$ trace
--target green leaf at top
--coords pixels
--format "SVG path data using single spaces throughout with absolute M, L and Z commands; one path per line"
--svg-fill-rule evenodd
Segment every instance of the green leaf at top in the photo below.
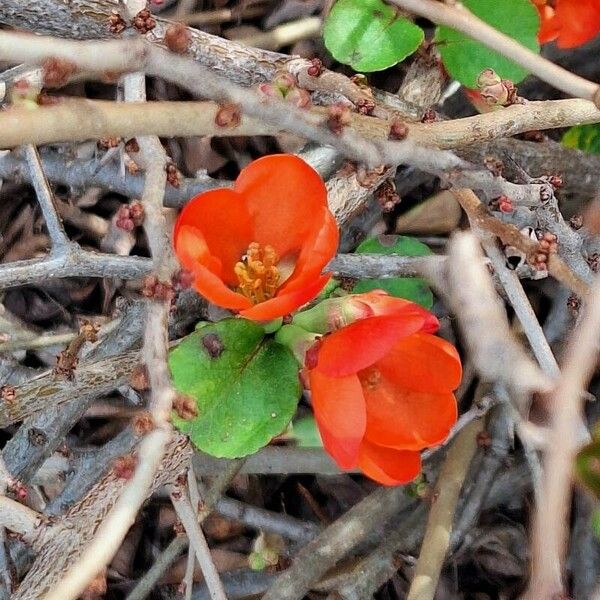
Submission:
M 502 78 L 518 83 L 527 76 L 528 71 L 503 56 L 462 33 L 444 26 L 437 27 L 435 38 L 444 64 L 450 75 L 468 88 L 475 88 L 478 75 L 486 68 L 491 68 Z M 461 0 L 464 7 L 496 29 L 506 34 L 531 50 L 539 52 L 537 37 L 540 23 L 538 11 L 531 0 Z
M 600 124 L 594 123 L 575 126 L 567 130 L 564 134 L 561 141 L 564 146 L 571 148 L 577 149 L 594 154 L 600 154 Z
M 235 458 L 254 453 L 283 431 L 293 417 L 301 391 L 297 364 L 290 350 L 266 337 L 263 327 L 244 319 L 226 319 L 219 322 L 203 326 L 187 337 L 170 353 L 169 364 L 174 386 L 178 391 L 195 399 L 199 415 L 192 420 L 184 420 L 173 414 L 173 425 L 188 435 L 196 447 L 216 457 Z
M 366 72 L 383 70 L 396 64 L 414 52 L 424 40 L 423 30 L 407 19 L 399 16 L 394 8 L 386 4 L 381 0 L 337 0 L 325 21 L 323 33 L 325 45 L 335 59 L 342 63 L 350 65 L 354 70 Z
M 433 294 L 426 281 L 420 278 L 388 278 L 386 279 L 362 280 L 356 283 L 352 289 L 352 293 L 362 293 L 377 289 L 382 289 L 391 295 L 409 300 L 429 309 L 433 306 Z M 428 246 L 411 237 L 392 235 L 383 235 L 376 238 L 367 239 L 358 246 L 356 253 L 381 254 L 389 255 L 394 254 L 404 256 L 426 256 L 432 253 Z

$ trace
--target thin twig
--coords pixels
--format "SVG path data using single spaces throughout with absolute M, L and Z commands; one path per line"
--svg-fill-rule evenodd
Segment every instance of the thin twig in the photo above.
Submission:
M 79 249 L 74 249 L 71 245 L 66 253 L 56 256 L 50 256 L 46 258 L 18 261 L 0 266 L 0 290 L 30 284 L 49 279 L 73 277 L 86 277 L 132 279 L 138 279 L 152 271 L 152 265 L 149 259 L 135 256 L 118 256 Z
M 539 243 L 523 235 L 516 226 L 501 221 L 492 216 L 472 190 L 463 188 L 451 190 L 467 214 L 472 223 L 499 238 L 504 244 L 513 246 L 522 252 L 530 259 L 542 251 Z M 554 277 L 578 295 L 585 299 L 589 293 L 589 285 L 582 277 L 567 265 L 558 254 L 552 253 L 548 256 L 548 272 Z
M 564 591 L 563 569 L 567 538 L 568 517 L 571 494 L 571 477 L 573 460 L 578 447 L 577 428 L 583 406 L 583 393 L 593 372 L 597 360 L 600 335 L 600 279 L 596 279 L 583 317 L 568 344 L 561 378 L 551 397 L 552 427 L 544 459 L 541 503 L 536 508 L 534 522 L 532 546 L 532 574 L 525 597 L 534 600 L 546 600 Z
M 489 381 L 500 381 L 522 390 L 547 390 L 550 386 L 550 381 L 529 358 L 518 344 L 510 330 L 504 309 L 495 291 L 491 277 L 483 263 L 481 251 L 474 236 L 468 232 L 454 235 L 448 246 L 450 260 L 447 266 L 447 289 L 438 290 L 446 297 L 459 322 L 474 365 L 482 376 Z
M 75 599 L 89 583 L 111 560 L 121 544 L 142 503 L 150 490 L 172 435 L 170 413 L 175 393 L 171 385 L 167 364 L 168 344 L 167 327 L 169 307 L 165 301 L 153 301 L 149 306 L 142 353 L 147 369 L 151 391 L 149 406 L 155 428 L 143 438 L 139 446 L 138 461 L 134 474 L 99 527 L 93 539 L 81 555 L 77 563 L 70 567 L 63 580 L 45 596 L 45 600 Z M 166 231 L 165 220 L 162 212 L 164 190 L 166 182 L 164 153 L 156 138 L 139 140 L 146 164 L 146 179 L 142 200 L 145 210 L 145 228 L 148 235 L 154 269 L 157 274 L 168 276 L 173 270 L 172 253 Z M 129 75 L 133 94 L 144 95 L 144 75 Z
M 434 0 L 391 0 L 393 4 L 416 15 L 424 17 L 439 25 L 444 25 L 455 29 L 480 42 L 510 59 L 523 67 L 550 85 L 573 96 L 598 102 L 600 99 L 594 97 L 598 92 L 598 85 L 574 74 L 550 62 L 517 42 L 512 38 L 492 27 L 461 6 L 448 4 Z
M 182 535 L 174 538 L 154 563 L 150 569 L 140 580 L 125 600 L 142 600 L 147 597 L 163 575 L 180 554 L 188 547 L 188 538 Z M 244 460 L 227 461 L 227 463 L 219 472 L 218 476 L 204 496 L 202 507 L 197 516 L 197 520 L 200 525 L 210 513 L 221 496 L 244 464 Z
M 27 144 L 24 149 L 24 152 L 29 169 L 33 185 L 48 231 L 52 244 L 51 255 L 60 255 L 65 252 L 70 243 L 62 223 L 60 219 L 54 197 L 42 168 L 40 157 L 37 150 L 34 146 Z
M 281 574 L 274 584 L 264 596 L 262 600 L 301 600 L 314 582 L 318 581 L 324 574 L 366 537 L 375 524 L 386 522 L 393 515 L 412 502 L 406 495 L 402 486 L 392 488 L 379 488 L 364 499 L 328 527 L 316 538 L 301 550 L 291 567 Z
M 213 600 L 227 600 L 219 575 L 212 558 L 208 544 L 200 526 L 198 523 L 196 514 L 183 488 L 177 485 L 168 485 L 167 489 L 170 495 L 173 506 L 186 531 L 189 541 L 190 546 L 193 548 Z
M 477 448 L 477 437 L 484 427 L 481 421 L 475 421 L 466 426 L 457 437 L 450 448 L 440 471 L 433 495 L 435 499 L 431 507 L 424 539 L 407 600 L 433 600 L 437 588 L 437 584 L 446 553 L 448 551 L 456 507 L 460 491 Z
M 520 281 L 514 270 L 507 269 L 505 257 L 492 241 L 484 241 L 484 248 L 502 285 L 527 337 L 535 356 L 543 371 L 552 378 L 556 378 L 559 374 L 559 367 L 539 322 Z

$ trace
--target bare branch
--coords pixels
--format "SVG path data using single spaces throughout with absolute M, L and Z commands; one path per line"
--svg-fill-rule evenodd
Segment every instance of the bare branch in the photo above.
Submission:
M 190 545 L 193 549 L 200 566 L 213 600 L 227 600 L 220 578 L 211 556 L 210 550 L 205 537 L 198 523 L 195 512 L 187 496 L 181 486 L 176 485 L 167 486 L 174 508 L 186 531 Z
M 43 522 L 43 516 L 30 508 L 3 495 L 0 495 L 0 526 L 21 535 L 32 535 L 36 528 L 40 526 Z
M 552 426 L 543 464 L 542 494 L 535 513 L 532 545 L 533 549 L 532 574 L 525 597 L 529 599 L 550 598 L 564 591 L 563 573 L 570 505 L 573 461 L 578 448 L 577 428 L 583 407 L 583 394 L 595 367 L 598 355 L 600 334 L 600 279 L 596 279 L 584 315 L 569 342 L 561 377 L 551 396 Z
M 424 17 L 439 25 L 446 25 L 463 33 L 505 56 L 523 67 L 554 87 L 571 95 L 593 101 L 598 101 L 594 97 L 599 91 L 598 85 L 574 74 L 547 60 L 517 42 L 512 38 L 489 25 L 464 8 L 432 0 L 392 0 L 392 3 L 416 15 Z
M 30 144 L 24 147 L 24 152 L 32 181 L 42 213 L 44 217 L 52 244 L 51 255 L 59 255 L 67 251 L 70 241 L 67 236 L 59 216 L 55 200 L 41 165 L 40 157 L 36 148 Z
M 410 589 L 406 600 L 433 600 L 442 566 L 449 547 L 456 508 L 465 477 L 477 449 L 477 436 L 482 430 L 482 421 L 475 421 L 466 426 L 459 434 L 451 446 L 440 471 L 434 492 L 434 501 L 430 510 L 426 532 Z
M 440 290 L 447 297 L 450 307 L 456 315 L 475 366 L 481 375 L 489 381 L 500 381 L 525 391 L 548 390 L 551 382 L 528 357 L 516 342 L 510 330 L 505 312 L 494 289 L 490 274 L 483 265 L 481 252 L 474 236 L 468 233 L 456 234 L 449 244 L 449 258 L 447 272 L 448 290 Z
M 138 279 L 149 273 L 152 267 L 150 259 L 132 256 L 117 256 L 83 250 L 69 246 L 69 250 L 60 256 L 20 261 L 0 266 L 0 289 L 32 284 L 47 279 L 73 277 L 93 277 L 104 278 L 113 277 L 123 279 Z

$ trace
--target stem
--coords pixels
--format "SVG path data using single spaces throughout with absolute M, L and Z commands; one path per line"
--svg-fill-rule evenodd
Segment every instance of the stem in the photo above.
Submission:
M 556 88 L 573 96 L 593 101 L 598 105 L 600 101 L 598 85 L 574 74 L 556 65 L 523 46 L 510 37 L 495 29 L 462 7 L 442 3 L 435 0 L 389 0 L 394 4 L 416 15 L 422 16 L 439 25 L 445 25 L 463 33 L 512 60 L 534 74 L 540 79 Z
M 460 492 L 469 467 L 477 449 L 477 435 L 483 430 L 483 424 L 480 420 L 472 422 L 463 429 L 450 448 L 440 472 L 432 498 L 433 502 L 430 512 L 426 531 L 414 576 L 408 595 L 406 600 L 433 600 L 442 566 L 449 547 L 456 508 Z

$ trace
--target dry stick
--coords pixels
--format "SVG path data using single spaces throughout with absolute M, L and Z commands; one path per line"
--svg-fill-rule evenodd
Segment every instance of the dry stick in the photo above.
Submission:
M 448 243 L 449 257 L 447 265 L 447 287 L 439 290 L 447 297 L 450 307 L 456 315 L 474 365 L 483 378 L 489 381 L 497 381 L 524 391 L 548 390 L 551 382 L 528 357 L 512 335 L 504 308 L 497 295 L 489 272 L 483 264 L 481 251 L 474 236 L 469 233 L 458 233 Z
M 600 333 L 600 278 L 595 282 L 583 317 L 568 344 L 561 378 L 551 397 L 552 425 L 543 464 L 542 499 L 535 512 L 532 545 L 532 573 L 525 599 L 546 600 L 564 592 L 563 569 L 567 538 L 568 517 L 571 494 L 572 465 L 578 447 L 577 424 L 580 420 L 583 406 L 583 393 L 596 366 Z
M 140 351 L 132 351 L 127 353 L 117 355 L 91 363 L 85 363 L 78 367 L 73 380 L 65 379 L 57 379 L 52 372 L 14 388 L 15 394 L 14 399 L 0 401 L 0 427 L 4 427 L 22 420 L 38 412 L 59 406 L 64 403 L 92 392 L 97 396 L 109 393 L 127 382 L 134 369 L 140 362 Z
M 314 582 L 318 581 L 324 574 L 365 538 L 376 524 L 385 522 L 393 515 L 412 502 L 401 486 L 393 488 L 379 488 L 353 507 L 328 527 L 318 536 L 300 551 L 290 568 L 281 574 L 269 591 L 263 596 L 263 600 L 301 600 Z
M 210 550 L 205 537 L 198 523 L 196 514 L 190 502 L 181 486 L 175 485 L 170 485 L 166 487 L 170 495 L 173 506 L 180 520 L 184 527 L 188 537 L 190 546 L 193 548 L 213 600 L 227 600 L 219 575 L 211 556 Z
M 489 240 L 483 244 L 497 276 L 503 287 L 528 340 L 535 356 L 542 369 L 549 377 L 556 378 L 560 373 L 558 365 L 541 326 L 518 277 L 514 270 L 508 269 L 504 255 L 493 242 Z
M 504 244 L 513 246 L 521 251 L 530 259 L 542 251 L 539 243 L 523 235 L 516 226 L 501 221 L 492 216 L 472 190 L 466 189 L 455 189 L 451 190 L 471 220 L 475 225 L 499 238 Z M 585 300 L 589 293 L 589 285 L 577 274 L 556 254 L 550 254 L 548 258 L 548 271 L 552 276 Z
M 43 170 L 50 181 L 78 189 L 97 186 L 109 191 L 113 191 L 130 198 L 139 198 L 143 191 L 143 173 L 132 174 L 127 170 L 121 174 L 119 164 L 115 162 L 101 165 L 99 159 L 81 160 L 74 160 L 47 148 L 41 155 Z M 200 193 L 216 187 L 226 187 L 229 183 L 224 180 L 216 180 L 205 175 L 201 175 L 196 178 L 182 178 L 179 187 L 167 186 L 164 204 L 170 207 L 181 207 L 192 197 Z M 19 159 L 16 152 L 12 152 L 0 157 L 0 177 L 4 179 L 18 178 L 30 182 L 31 178 L 23 160 Z
M 124 279 L 139 279 L 152 272 L 152 263 L 150 259 L 132 256 L 117 256 L 80 250 L 63 258 L 49 258 L 5 264 L 0 266 L 0 290 L 34 283 L 42 279 L 52 279 L 72 277 L 96 277 L 103 278 L 114 277 Z M 401 276 L 420 276 L 444 263 L 445 257 L 441 256 L 421 257 L 340 254 L 330 262 L 326 270 L 331 271 L 340 276 L 362 278 L 383 278 Z
M 132 279 L 137 279 L 151 272 L 151 262 L 145 258 L 133 256 L 118 256 L 79 249 L 70 250 L 74 247 L 70 245 L 67 253 L 55 256 L 50 255 L 46 258 L 18 261 L 0 266 L 0 290 L 30 284 L 48 279 L 74 277 L 86 277 Z
M 322 26 L 322 19 L 317 16 L 312 16 L 285 23 L 267 31 L 254 33 L 234 40 L 245 45 L 272 50 L 277 50 L 285 46 L 291 45 L 298 41 L 318 37 Z
M 436 255 L 421 257 L 409 257 L 389 255 L 383 260 L 381 255 L 358 254 L 339 254 L 326 266 L 325 271 L 329 271 L 338 277 L 363 278 L 389 278 L 401 276 L 413 277 L 427 275 L 433 272 L 442 273 L 447 260 L 446 256 Z
M 67 251 L 70 243 L 58 213 L 54 198 L 45 175 L 43 171 L 39 154 L 36 148 L 30 144 L 24 147 L 24 152 L 29 169 L 33 185 L 48 231 L 52 244 L 51 255 L 59 255 Z
M 449 546 L 456 507 L 461 489 L 473 457 L 477 449 L 477 436 L 483 429 L 483 421 L 474 421 L 463 429 L 450 448 L 439 474 L 433 496 L 434 500 L 431 507 L 424 539 L 407 600 L 433 600 L 446 553 Z
M 194 516 L 196 524 L 198 520 L 198 508 L 201 502 L 200 493 L 197 480 L 193 468 L 193 463 L 191 463 L 188 470 L 187 477 L 187 486 Z M 192 596 L 195 570 L 196 558 L 194 552 L 188 551 L 186 570 L 182 582 L 184 589 L 185 600 L 191 600 Z
M 169 308 L 167 302 L 153 302 L 149 305 L 142 353 L 148 373 L 151 392 L 150 409 L 155 428 L 143 438 L 139 446 L 138 456 L 139 460 L 134 474 L 99 527 L 93 539 L 80 556 L 78 562 L 70 567 L 63 580 L 45 596 L 45 600 L 71 600 L 80 595 L 89 583 L 110 561 L 120 546 L 142 503 L 150 490 L 172 434 L 172 429 L 169 419 L 175 393 L 171 385 L 167 364 L 168 344 L 167 327 Z M 141 138 L 139 142 L 146 168 L 146 179 L 142 201 L 144 208 L 145 220 L 144 224 L 151 250 L 154 269 L 158 276 L 169 276 L 173 268 L 174 260 L 166 231 L 165 217 L 162 213 L 163 198 L 166 181 L 164 151 L 156 138 Z M 132 74 L 131 79 L 132 94 L 144 95 L 144 80 L 142 74 Z
M 127 138 L 146 135 L 156 135 L 164 137 L 205 136 L 234 136 L 275 135 L 281 132 L 279 128 L 242 115 L 239 125 L 228 127 L 216 125 L 216 118 L 221 106 L 213 102 L 158 102 L 129 104 L 104 101 L 64 98 L 57 105 L 41 106 L 34 111 L 20 107 L 15 107 L 0 114 L 0 148 L 12 148 L 24 143 L 45 144 L 72 141 L 82 141 L 107 137 L 120 137 Z
M 35 529 L 31 536 L 26 536 L 25 541 L 32 544 L 38 555 L 14 596 L 13 600 L 39 600 L 48 596 L 47 591 L 51 588 L 58 590 L 71 579 L 72 567 L 92 550 L 97 550 L 96 560 L 102 560 L 110 551 L 108 547 L 114 543 L 116 528 L 107 532 L 106 528 L 119 526 L 127 530 L 134 520 L 116 524 L 115 515 L 125 519 L 128 501 L 136 502 L 140 490 L 131 484 L 139 480 L 137 471 L 133 479 L 126 480 L 113 468 L 89 490 L 86 496 L 70 508 L 66 514 L 56 522 L 50 521 L 46 527 Z M 164 460 L 156 478 L 152 477 L 150 493 L 161 486 L 176 480 L 189 462 L 192 450 L 186 436 L 176 435 L 168 445 Z M 79 596 L 75 588 L 69 586 L 60 598 L 65 599 Z M 147 436 L 138 451 L 153 452 L 154 444 L 145 444 Z M 96 542 L 107 542 L 96 546 Z M 154 475 L 149 468 L 148 475 Z M 87 560 L 81 567 L 88 565 Z
M 158 558 L 147 573 L 143 576 L 125 600 L 143 600 L 149 594 L 165 572 L 187 546 L 188 542 L 186 535 L 175 537 Z M 245 459 L 240 460 L 230 460 L 221 468 L 215 480 L 205 495 L 203 505 L 197 516 L 197 520 L 200 525 L 214 508 L 215 504 L 244 464 Z
M 129 137 L 151 134 L 167 137 L 208 136 L 275 135 L 282 129 L 241 114 L 240 123 L 226 127 L 215 124 L 220 105 L 213 102 L 163 101 L 129 104 L 83 99 L 61 98 L 58 104 L 38 107 L 35 111 L 16 106 L 0 115 L 0 148 L 14 147 L 23 143 L 42 144 L 65 141 L 81 141 L 113 136 Z M 533 129 L 552 129 L 586 123 L 600 122 L 600 111 L 592 103 L 578 99 L 571 99 L 528 103 L 466 118 L 430 123 L 409 123 L 407 140 L 420 145 L 440 149 L 452 149 L 514 135 Z M 367 138 L 386 140 L 391 126 L 387 120 L 352 113 L 348 128 Z M 327 110 L 316 107 L 309 111 L 301 111 L 303 115 L 313 114 L 322 119 L 326 118 Z
M 439 25 L 445 25 L 461 32 L 505 56 L 523 67 L 550 85 L 573 96 L 593 101 L 598 105 L 600 101 L 599 89 L 598 85 L 574 74 L 550 62 L 489 25 L 464 8 L 457 5 L 451 5 L 433 0 L 391 0 L 392 3 L 416 15 L 424 17 Z
M 3 495 L 0 498 L 0 526 L 20 535 L 31 535 L 37 527 L 41 525 L 44 519 L 42 515 L 22 504 Z

